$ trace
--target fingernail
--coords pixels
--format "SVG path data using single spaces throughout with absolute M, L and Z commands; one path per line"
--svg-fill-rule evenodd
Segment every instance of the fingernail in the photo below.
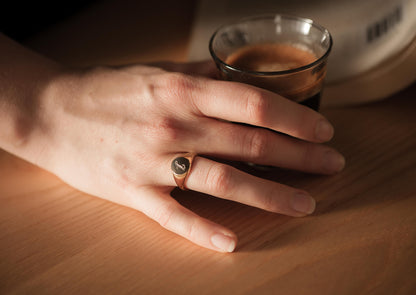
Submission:
M 323 164 L 325 168 L 328 172 L 333 173 L 341 171 L 345 166 L 345 159 L 342 155 L 337 152 L 330 150 L 326 152 L 325 152 Z
M 307 194 L 302 192 L 298 192 L 292 197 L 291 202 L 292 208 L 296 211 L 307 214 L 311 214 L 315 210 L 316 204 L 314 199 Z
M 315 131 L 315 136 L 318 141 L 323 142 L 328 141 L 332 138 L 334 133 L 334 129 L 330 123 L 326 120 L 325 119 L 321 119 L 317 124 Z
M 224 252 L 233 252 L 236 246 L 236 242 L 235 241 L 232 237 L 222 234 L 216 234 L 211 237 L 211 241 L 214 246 L 220 250 Z

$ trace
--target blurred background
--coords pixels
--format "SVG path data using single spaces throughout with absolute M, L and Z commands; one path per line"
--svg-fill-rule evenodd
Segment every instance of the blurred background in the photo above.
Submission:
M 0 23 L 2 32 L 37 51 L 63 63 L 73 66 L 116 65 L 164 60 L 185 61 L 209 59 L 208 44 L 210 37 L 219 26 L 246 17 L 262 14 L 288 14 L 309 18 L 328 28 L 334 38 L 334 45 L 329 59 L 326 85 L 322 102 L 323 106 L 340 106 L 361 104 L 384 99 L 414 83 L 416 78 L 416 0 L 251 0 L 171 0 L 155 2 L 150 1 L 114 0 L 72 1 L 65 0 L 55 3 L 48 1 L 10 1 L 1 8 Z

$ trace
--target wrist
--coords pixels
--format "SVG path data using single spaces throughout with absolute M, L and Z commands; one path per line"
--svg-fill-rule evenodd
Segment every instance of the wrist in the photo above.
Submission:
M 0 85 L 0 124 L 2 128 L 0 135 L 0 147 L 12 153 L 29 161 L 37 164 L 37 159 L 44 149 L 47 143 L 43 142 L 46 128 L 45 114 L 48 98 L 47 90 L 53 82 L 62 72 L 62 67 L 58 64 L 27 49 L 0 34 L 0 68 L 1 72 Z

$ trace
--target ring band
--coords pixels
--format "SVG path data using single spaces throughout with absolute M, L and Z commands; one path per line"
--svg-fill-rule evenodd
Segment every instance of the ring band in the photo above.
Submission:
M 173 175 L 175 181 L 178 187 L 182 190 L 187 190 L 186 185 L 185 187 L 185 182 L 190 170 L 191 169 L 193 160 L 196 155 L 195 153 L 186 153 L 186 154 L 179 156 L 175 157 L 172 161 L 171 164 L 171 168 Z

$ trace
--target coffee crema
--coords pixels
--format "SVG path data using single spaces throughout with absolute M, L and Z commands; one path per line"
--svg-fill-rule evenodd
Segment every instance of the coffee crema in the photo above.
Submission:
M 326 71 L 325 61 L 319 66 L 309 68 L 294 72 L 283 74 L 277 72 L 297 69 L 315 62 L 318 58 L 314 53 L 306 49 L 303 49 L 295 45 L 280 43 L 265 43 L 261 44 L 248 45 L 238 49 L 225 59 L 225 63 L 239 71 L 222 72 L 223 79 L 237 81 L 249 84 L 272 91 L 285 97 L 292 100 L 308 106 L 316 110 L 319 110 L 320 95 Z
M 268 43 L 264 44 L 258 44 L 245 46 L 237 50 L 226 59 L 226 63 L 236 68 L 246 71 L 269 72 L 284 71 L 299 68 L 314 62 L 317 58 L 315 54 L 307 50 L 301 49 L 293 45 L 276 43 Z

